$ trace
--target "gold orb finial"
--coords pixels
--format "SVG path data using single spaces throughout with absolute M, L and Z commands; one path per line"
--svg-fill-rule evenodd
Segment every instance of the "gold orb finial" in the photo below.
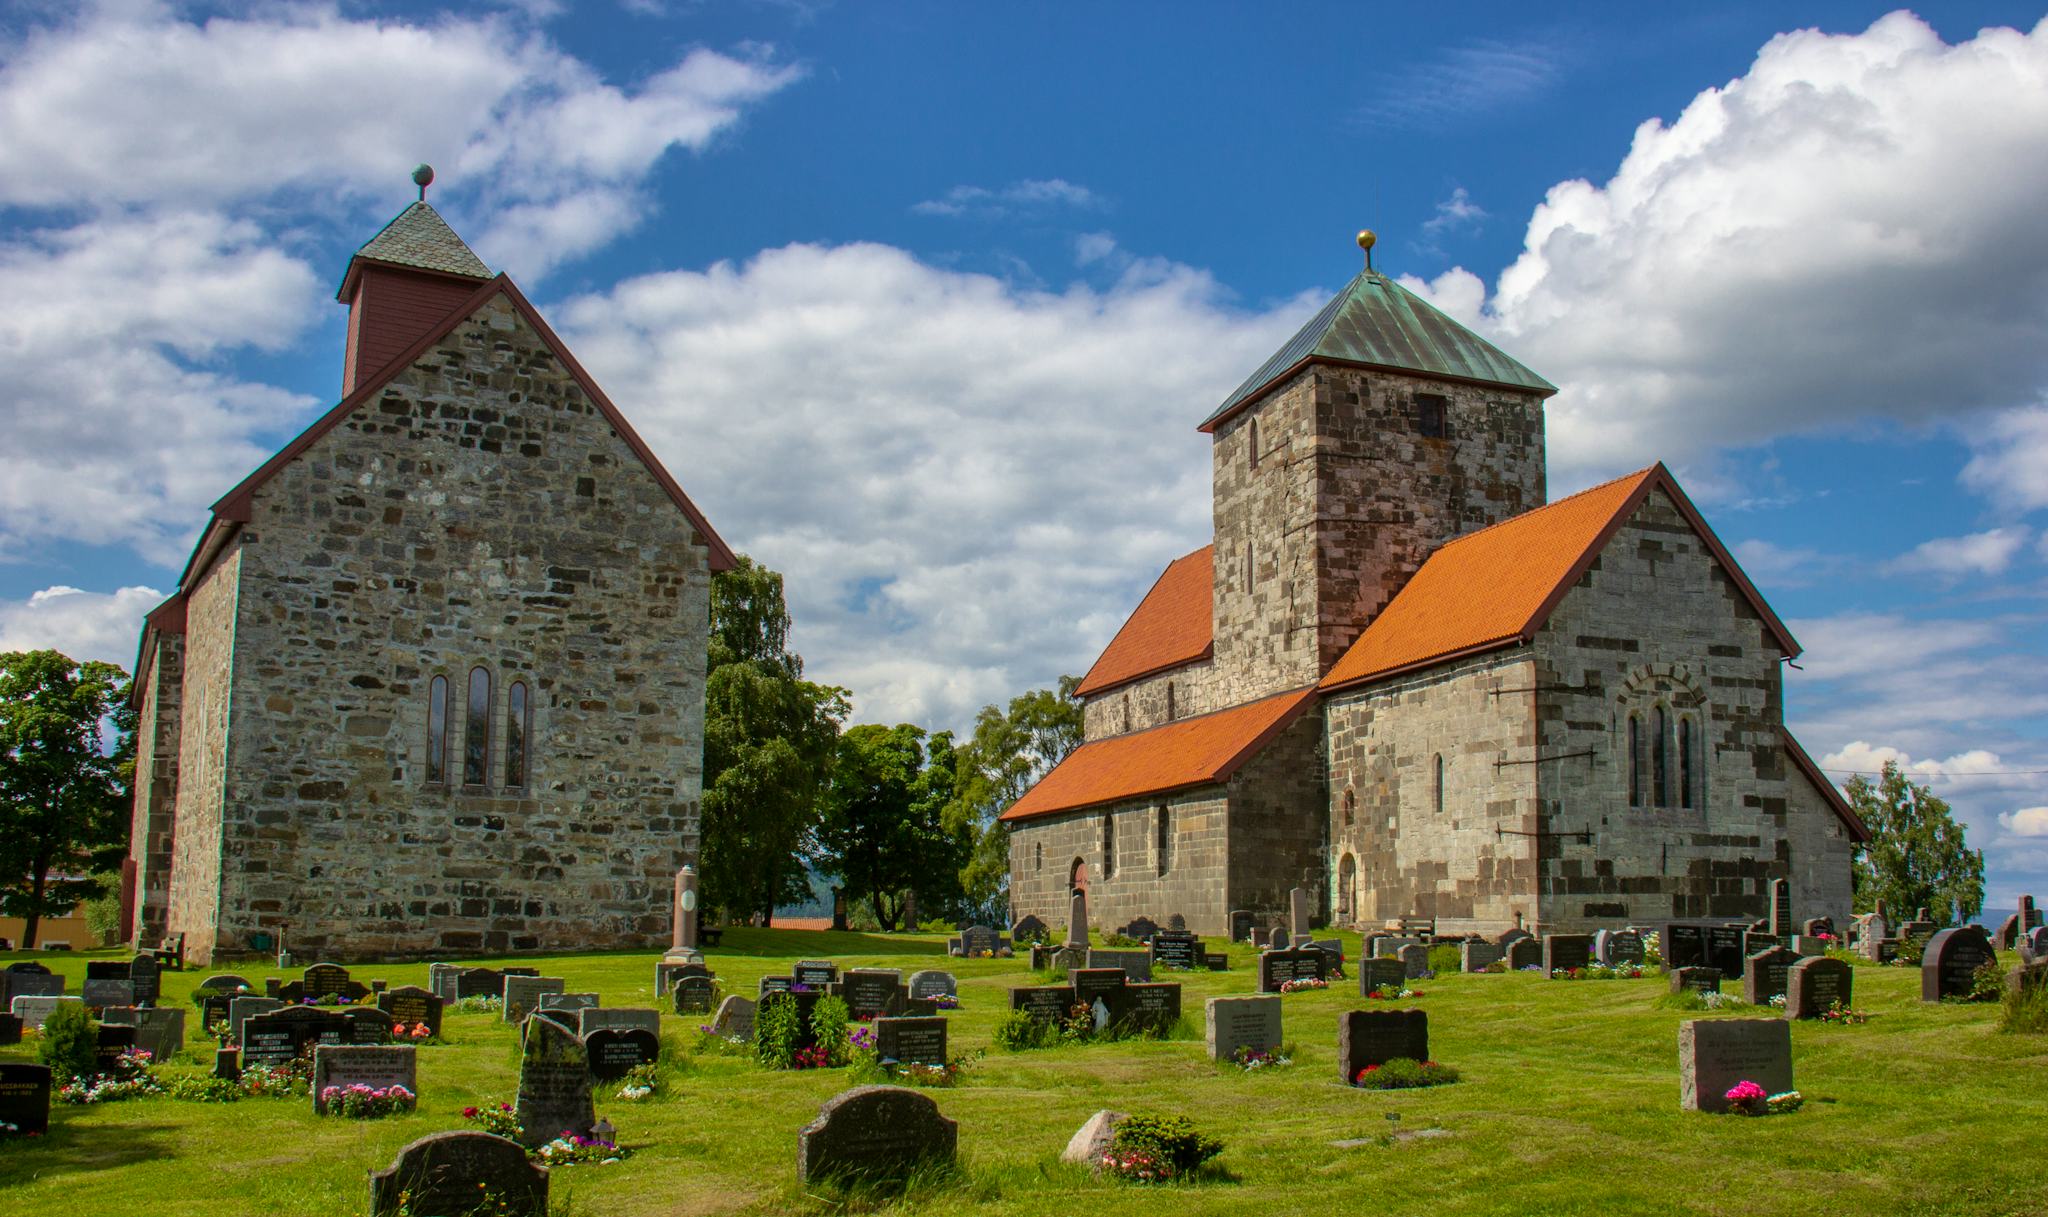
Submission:
M 1376 234 L 1371 229 L 1363 229 L 1358 232 L 1356 239 L 1358 246 L 1363 250 L 1371 250 L 1377 242 Z

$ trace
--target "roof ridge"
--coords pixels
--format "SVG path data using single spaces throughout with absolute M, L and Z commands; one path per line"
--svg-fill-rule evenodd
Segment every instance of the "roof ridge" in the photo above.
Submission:
M 1563 498 L 1542 504 L 1497 522 L 1455 537 L 1438 546 L 1433 553 L 1442 551 L 1492 531 L 1530 518 L 1544 512 L 1573 502 L 1578 499 L 1651 474 L 1662 467 L 1662 462 L 1652 465 L 1585 488 Z

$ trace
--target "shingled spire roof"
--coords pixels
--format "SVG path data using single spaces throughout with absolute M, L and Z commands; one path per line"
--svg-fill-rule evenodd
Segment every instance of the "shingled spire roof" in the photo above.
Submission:
M 1206 433 L 1304 364 L 1318 361 L 1380 368 L 1538 393 L 1546 397 L 1558 391 L 1554 385 L 1386 276 L 1369 269 L 1361 272 L 1199 426 Z
M 422 199 L 408 206 L 357 251 L 351 259 L 339 297 L 345 300 L 359 260 L 364 259 L 483 281 L 493 276 L 491 271 L 428 202 Z

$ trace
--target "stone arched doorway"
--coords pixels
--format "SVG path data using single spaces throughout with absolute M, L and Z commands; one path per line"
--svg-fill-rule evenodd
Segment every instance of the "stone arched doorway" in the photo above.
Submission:
M 1337 924 L 1347 926 L 1354 924 L 1358 920 L 1356 862 L 1351 854 L 1345 853 L 1340 860 L 1337 879 L 1337 904 L 1335 920 Z
M 1071 865 L 1069 887 L 1070 893 L 1077 890 L 1085 893 L 1088 888 L 1088 873 L 1085 859 L 1076 856 Z

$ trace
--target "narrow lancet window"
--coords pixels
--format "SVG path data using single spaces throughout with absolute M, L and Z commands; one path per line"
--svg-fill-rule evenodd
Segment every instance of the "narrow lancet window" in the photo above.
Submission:
M 427 782 L 440 783 L 447 781 L 447 748 L 449 683 L 446 677 L 436 675 L 430 682 L 426 775 Z
M 491 712 L 491 680 L 489 672 L 484 667 L 475 667 L 469 675 L 464 744 L 464 785 L 483 786 L 488 784 L 488 746 Z
M 1668 779 L 1669 775 L 1669 762 L 1668 723 L 1665 710 L 1660 706 L 1653 712 L 1653 738 L 1651 742 L 1653 760 L 1652 773 L 1654 806 L 1661 808 L 1670 806 Z
M 1689 810 L 1695 806 L 1694 791 L 1695 760 L 1694 753 L 1695 744 L 1693 726 L 1689 718 L 1681 718 L 1679 724 L 1679 766 L 1680 798 L 1682 808 Z
M 510 685 L 508 692 L 505 751 L 506 765 L 505 783 L 509 787 L 524 787 L 527 783 L 528 747 L 530 716 L 527 685 L 523 680 Z
M 1631 714 L 1628 719 L 1627 728 L 1628 778 L 1629 804 L 1633 807 L 1642 807 L 1642 754 L 1641 722 L 1638 716 Z

